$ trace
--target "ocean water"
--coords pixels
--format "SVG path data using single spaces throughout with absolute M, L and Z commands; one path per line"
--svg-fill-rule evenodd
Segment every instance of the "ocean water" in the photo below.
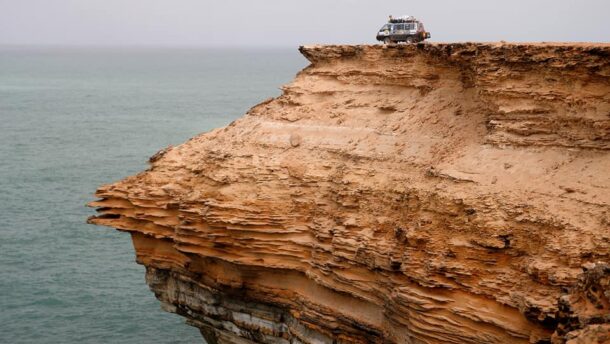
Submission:
M 198 330 L 186 325 L 181 317 L 164 312 L 144 281 L 144 268 L 136 264 L 129 236 L 111 229 L 84 224 L 93 211 L 85 207 L 98 185 L 117 180 L 145 169 L 148 157 L 170 144 L 178 144 L 197 134 L 229 123 L 266 98 L 279 95 L 279 87 L 289 81 L 308 63 L 295 49 L 277 50 L 260 50 L 72 48 L 0 48 L 0 343 L 203 343 Z

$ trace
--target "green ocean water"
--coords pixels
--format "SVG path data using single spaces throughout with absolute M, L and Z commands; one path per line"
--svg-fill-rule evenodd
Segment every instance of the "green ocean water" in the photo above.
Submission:
M 148 157 L 170 144 L 178 144 L 197 134 L 229 123 L 266 98 L 279 95 L 279 87 L 289 81 L 308 63 L 295 49 L 277 50 L 255 50 L 72 48 L 44 48 L 2 47 L 0 51 L 0 343 L 202 343 L 202 338 L 197 329 L 187 326 L 179 316 L 163 312 L 144 280 L 144 268 L 136 264 L 129 236 L 110 229 L 84 224 L 93 211 L 85 207 L 98 185 L 114 181 L 146 169 Z

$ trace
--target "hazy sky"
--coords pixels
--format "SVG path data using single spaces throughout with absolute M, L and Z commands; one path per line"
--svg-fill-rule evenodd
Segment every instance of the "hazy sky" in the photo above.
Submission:
M 101 45 L 238 46 L 295 46 L 314 43 L 374 43 L 376 30 L 382 26 L 389 14 L 398 15 L 407 14 L 416 16 L 424 22 L 434 41 L 610 41 L 610 0 L 517 0 L 503 1 L 481 0 L 387 0 L 383 1 L 361 0 L 136 0 L 0 0 L 0 44 Z

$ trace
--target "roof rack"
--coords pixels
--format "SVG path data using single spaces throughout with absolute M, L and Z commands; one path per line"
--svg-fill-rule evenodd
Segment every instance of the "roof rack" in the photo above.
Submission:
M 417 21 L 416 17 L 404 15 L 402 16 L 390 19 L 389 22 L 392 23 L 401 23 Z

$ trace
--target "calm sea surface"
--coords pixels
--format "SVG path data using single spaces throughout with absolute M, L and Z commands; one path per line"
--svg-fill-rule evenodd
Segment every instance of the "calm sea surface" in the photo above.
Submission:
M 296 50 L 223 50 L 47 48 L 0 48 L 0 343 L 202 343 L 202 338 L 196 329 L 186 325 L 181 317 L 161 311 L 158 302 L 145 284 L 143 267 L 136 264 L 129 236 L 111 229 L 84 224 L 93 211 L 85 207 L 98 185 L 117 180 L 145 169 L 148 157 L 169 144 L 178 144 L 201 132 L 225 125 L 239 117 L 258 102 L 280 93 L 278 87 L 288 82 L 307 62 Z

